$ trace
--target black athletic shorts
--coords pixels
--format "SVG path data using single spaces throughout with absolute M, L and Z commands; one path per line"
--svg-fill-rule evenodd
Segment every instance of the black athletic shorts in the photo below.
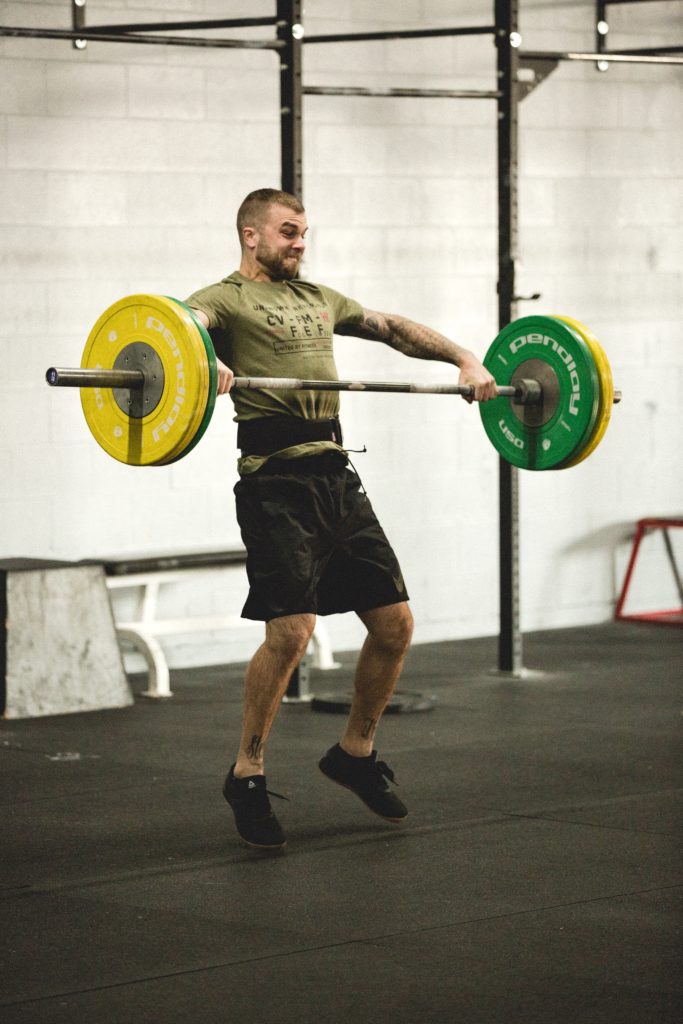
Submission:
M 356 474 L 341 453 L 331 452 L 297 459 L 270 459 L 260 470 L 242 477 L 235 486 L 237 516 L 247 553 L 247 569 L 250 591 L 241 615 L 245 618 L 266 621 L 277 617 L 301 613 L 328 614 L 349 611 L 364 611 L 408 600 L 400 566 Z

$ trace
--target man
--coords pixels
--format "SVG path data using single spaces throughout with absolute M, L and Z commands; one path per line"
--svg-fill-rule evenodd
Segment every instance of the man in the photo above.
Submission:
M 233 810 L 239 835 L 250 845 L 271 848 L 285 846 L 285 835 L 269 804 L 263 752 L 289 679 L 307 649 L 317 615 L 354 610 L 368 631 L 356 668 L 353 702 L 344 734 L 318 764 L 325 776 L 356 793 L 372 811 L 391 822 L 403 821 L 408 810 L 388 786 L 395 776 L 372 748 L 378 723 L 397 683 L 412 635 L 412 619 L 400 567 L 344 450 L 338 417 L 339 397 L 337 392 L 236 390 L 233 394 L 238 430 L 240 479 L 235 488 L 237 516 L 247 551 L 250 588 L 243 616 L 265 622 L 265 640 L 247 667 L 241 741 L 236 759 L 224 784 L 224 795 Z M 219 283 L 197 291 L 186 301 L 213 336 L 218 359 L 220 395 L 230 391 L 234 375 L 337 379 L 332 347 L 333 332 L 382 342 L 410 356 L 449 362 L 460 368 L 460 383 L 473 385 L 478 402 L 495 397 L 495 381 L 474 355 L 429 328 L 397 315 L 372 312 L 334 290 L 297 279 L 308 227 L 304 208 L 296 197 L 270 188 L 248 194 L 238 211 L 237 226 L 242 252 L 240 269 Z

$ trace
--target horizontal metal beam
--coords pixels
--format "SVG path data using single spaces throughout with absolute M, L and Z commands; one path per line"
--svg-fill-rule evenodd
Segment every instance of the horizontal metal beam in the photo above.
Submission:
M 261 17 L 258 18 L 218 19 L 166 22 L 157 22 L 130 24 L 88 25 L 88 31 L 119 34 L 130 32 L 160 32 L 219 29 L 224 28 L 235 28 L 265 26 L 274 26 L 278 20 L 274 17 Z
M 683 64 L 683 55 L 678 57 L 674 56 L 640 55 L 621 52 L 617 53 L 548 52 L 544 51 L 521 51 L 519 55 L 520 59 L 528 61 L 542 60 L 561 61 L 584 61 L 589 62 L 606 61 L 617 63 L 666 64 L 671 65 Z
M 680 0 L 603 0 L 604 3 L 610 6 L 615 6 L 629 4 L 653 2 L 661 3 L 672 2 L 680 3 Z
M 629 56 L 638 55 L 655 55 L 678 54 L 683 56 L 683 44 L 672 46 L 665 46 L 641 48 L 636 48 L 620 51 L 622 53 Z M 605 50 L 604 55 L 609 56 L 611 51 Z
M 321 43 L 352 42 L 378 40 L 389 40 L 418 38 L 495 34 L 495 25 L 454 28 L 444 28 L 405 30 L 388 30 L 372 32 L 352 33 L 343 33 L 312 35 L 303 37 L 303 43 Z
M 284 46 L 283 41 L 254 41 L 154 35 L 143 35 L 131 33 L 112 34 L 89 30 L 59 30 L 9 26 L 0 26 L 0 36 L 72 40 L 85 40 L 103 42 L 214 48 L 281 50 Z
M 392 88 L 379 89 L 360 87 L 340 87 L 304 86 L 303 91 L 305 95 L 376 97 L 408 97 L 431 98 L 456 98 L 465 99 L 480 98 L 497 99 L 501 95 L 499 91 L 491 90 L 467 90 Z

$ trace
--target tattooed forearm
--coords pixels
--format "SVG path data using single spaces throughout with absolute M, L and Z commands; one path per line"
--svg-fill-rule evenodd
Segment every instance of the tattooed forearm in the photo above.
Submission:
M 433 329 L 398 315 L 366 311 L 364 319 L 360 325 L 339 329 L 339 333 L 344 333 L 369 340 L 381 341 L 405 355 L 422 359 L 444 361 L 460 366 L 473 354 Z

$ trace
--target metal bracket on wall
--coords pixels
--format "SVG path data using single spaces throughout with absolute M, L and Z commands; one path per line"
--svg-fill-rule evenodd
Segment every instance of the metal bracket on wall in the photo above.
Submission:
M 81 29 L 85 29 L 86 25 L 86 0 L 72 0 L 72 25 L 75 32 Z M 83 50 L 87 47 L 87 41 L 84 39 L 74 39 L 72 43 L 72 49 Z
M 529 59 L 520 55 L 517 77 L 517 82 L 519 99 L 523 100 L 557 68 L 559 61 L 550 59 Z

